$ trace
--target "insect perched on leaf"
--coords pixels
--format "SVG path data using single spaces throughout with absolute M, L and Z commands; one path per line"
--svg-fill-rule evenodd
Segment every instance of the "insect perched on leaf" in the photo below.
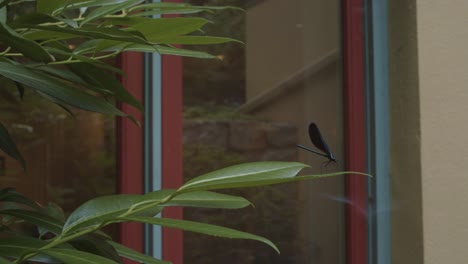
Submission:
M 309 126 L 309 136 L 314 146 L 323 152 L 323 153 L 317 151 L 309 148 L 302 145 L 297 144 L 296 146 L 303 149 L 324 157 L 328 158 L 328 162 L 325 164 L 327 165 L 332 162 L 337 163 L 337 161 L 335 157 L 331 151 L 329 147 L 323 138 L 316 124 L 312 122 Z

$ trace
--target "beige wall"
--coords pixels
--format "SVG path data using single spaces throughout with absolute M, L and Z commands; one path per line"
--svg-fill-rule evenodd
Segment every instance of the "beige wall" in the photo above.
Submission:
M 419 83 L 421 122 L 421 152 L 424 249 L 424 263 L 429 264 L 452 263 L 467 263 L 468 257 L 468 100 L 468 0 L 452 0 L 448 1 L 432 0 L 417 0 L 417 26 L 419 69 Z
M 392 212 L 392 263 L 425 263 L 429 264 L 450 263 L 466 263 L 468 254 L 465 248 L 468 243 L 468 213 L 466 209 L 468 202 L 468 139 L 466 139 L 468 130 L 468 64 L 466 48 L 468 44 L 468 1 L 410 0 L 394 0 L 389 2 L 390 67 L 391 125 L 391 182 L 393 211 Z
M 391 261 L 395 264 L 405 263 L 418 264 L 424 263 L 422 219 L 421 165 L 420 116 L 418 72 L 416 13 L 416 0 L 393 0 L 388 2 L 389 18 L 389 62 L 390 96 L 390 147 L 391 211 Z

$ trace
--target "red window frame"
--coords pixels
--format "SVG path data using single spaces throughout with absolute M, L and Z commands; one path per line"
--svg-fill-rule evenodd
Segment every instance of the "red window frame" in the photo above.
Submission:
M 343 0 L 342 5 L 343 23 L 344 85 L 346 160 L 346 169 L 356 171 L 366 171 L 365 132 L 364 62 L 363 0 Z M 181 185 L 183 181 L 182 172 L 182 58 L 173 56 L 163 56 L 162 63 L 162 134 L 163 176 L 162 188 L 175 188 Z M 125 118 L 118 118 L 118 169 L 120 177 L 119 186 L 119 193 L 143 193 L 143 129 L 136 126 Z M 367 263 L 367 216 L 358 208 L 367 208 L 366 180 L 363 176 L 353 176 L 346 177 L 346 194 L 354 206 L 347 206 L 346 217 L 346 226 L 347 234 L 346 238 L 347 264 L 360 264 Z M 123 85 L 138 99 L 143 101 L 144 78 L 143 55 L 138 53 L 129 52 L 122 55 L 121 60 L 121 66 L 127 77 L 122 79 Z M 163 258 L 177 264 L 183 264 L 183 236 L 180 230 L 163 229 Z M 121 229 L 121 242 L 126 245 L 138 251 L 143 251 L 143 226 L 138 224 L 122 224 Z M 182 208 L 171 208 L 164 213 L 165 217 L 182 219 Z M 132 115 L 138 120 L 142 121 L 142 113 L 127 105 L 121 105 L 122 110 Z M 170 2 L 182 2 L 178 0 Z
M 120 116 L 117 120 L 117 157 L 118 165 L 117 169 L 119 178 L 118 185 L 118 192 L 121 194 L 143 194 L 144 170 L 143 128 L 139 127 L 128 119 Z M 143 53 L 128 52 L 121 55 L 120 62 L 122 71 L 126 73 L 126 76 L 121 78 L 122 85 L 137 99 L 143 103 L 144 85 Z M 137 251 L 142 252 L 144 248 L 143 241 L 143 225 L 136 223 L 125 223 L 120 225 L 120 241 L 125 245 Z M 141 125 L 143 120 L 143 113 L 136 109 L 126 104 L 120 104 L 119 108 L 126 113 L 133 116 Z M 131 264 L 137 262 L 127 262 Z
M 345 148 L 346 170 L 351 171 L 366 171 L 366 143 L 365 139 L 366 133 L 365 107 L 364 54 L 364 5 L 363 0 L 342 0 L 343 20 L 343 41 L 344 72 L 345 136 L 345 140 L 346 144 Z M 359 209 L 367 208 L 366 178 L 358 175 L 346 176 L 346 191 L 347 197 L 350 201 L 346 208 L 346 251 L 348 264 L 362 264 L 367 263 L 367 216 Z

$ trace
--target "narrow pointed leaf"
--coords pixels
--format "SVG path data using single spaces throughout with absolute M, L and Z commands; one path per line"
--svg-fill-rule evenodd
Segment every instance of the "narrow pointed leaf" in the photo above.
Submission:
M 324 174 L 297 176 L 295 175 L 303 168 L 308 167 L 307 165 L 295 162 L 256 162 L 252 163 L 248 163 L 232 166 L 197 177 L 189 181 L 177 190 L 177 193 L 181 193 L 191 191 L 222 189 L 270 185 L 284 183 L 314 179 L 347 175 L 359 175 L 373 177 L 369 174 L 360 172 L 348 171 Z
M 175 37 L 163 38 L 158 40 L 158 43 L 165 44 L 179 44 L 194 45 L 217 44 L 229 42 L 236 42 L 243 43 L 239 41 L 231 38 L 218 37 L 204 36 L 173 36 Z
M 0 42 L 4 44 L 13 48 L 32 60 L 40 62 L 49 62 L 52 60 L 50 55 L 36 42 L 23 37 L 12 29 L 7 25 L 3 23 L 0 23 Z
M 85 110 L 115 115 L 125 116 L 127 115 L 116 108 L 116 107 L 94 96 L 76 88 L 64 82 L 59 81 L 41 72 L 31 70 L 18 65 L 13 65 L 8 63 L 0 62 L 0 74 L 8 78 L 28 86 L 55 98 L 68 104 Z
M 7 19 L 7 11 L 6 7 L 1 7 L 0 10 L 0 23 L 6 23 Z
M 115 222 L 123 214 L 153 216 L 160 212 L 165 206 L 182 206 L 212 208 L 236 209 L 248 206 L 250 202 L 241 197 L 211 192 L 197 192 L 181 194 L 174 197 L 166 202 L 167 198 L 174 194 L 175 190 L 162 190 L 140 195 L 113 195 L 100 197 L 90 200 L 79 207 L 69 216 L 64 225 L 63 233 L 71 233 L 83 229 L 99 225 L 98 224 Z M 131 209 L 132 213 L 127 213 Z
M 84 264 L 82 263 L 91 264 L 118 264 L 118 262 L 96 255 L 76 250 L 68 249 L 50 248 L 52 249 L 47 249 L 40 251 L 65 263 L 70 264 Z
M 87 15 L 85 19 L 81 22 L 81 26 L 82 26 L 86 23 L 90 22 L 108 15 L 115 13 L 133 6 L 139 3 L 143 2 L 143 0 L 128 0 L 121 3 L 119 3 L 111 5 L 107 5 L 101 6 L 95 9 L 88 14 Z
M 109 241 L 109 245 L 110 243 L 117 251 L 119 255 L 128 259 L 134 260 L 141 263 L 152 264 L 171 264 L 170 262 L 159 260 L 147 255 L 143 254 L 132 249 L 115 242 L 111 241 Z
M 156 48 L 158 53 L 165 55 L 171 55 L 189 57 L 199 58 L 208 59 L 212 59 L 217 57 L 208 53 L 199 51 L 195 51 L 184 49 L 176 48 L 167 46 L 163 46 L 157 45 Z
M 144 111 L 144 107 L 133 95 L 128 92 L 116 78 L 113 74 L 109 73 L 94 65 L 89 63 L 77 63 L 75 64 L 71 64 L 68 66 L 71 70 L 89 83 L 101 89 L 106 89 L 110 91 L 117 101 L 125 103 L 133 106 L 141 111 Z
M 183 3 L 172 3 L 158 2 L 154 2 L 156 3 L 151 3 L 139 5 L 129 9 L 129 11 L 159 11 L 157 10 L 164 11 L 177 11 L 177 9 L 193 10 L 195 12 L 201 10 L 205 11 L 212 10 L 234 10 L 245 11 L 242 9 L 237 7 L 227 6 L 193 6 L 189 4 Z
M 19 161 L 24 169 L 26 168 L 26 164 L 24 159 L 16 146 L 16 145 L 7 130 L 0 121 L 0 149 L 13 158 Z
M 30 30 L 32 31 L 25 32 L 22 37 L 28 38 L 28 39 L 37 41 L 42 40 L 65 40 L 80 37 L 75 34 L 65 33 L 61 32 L 57 32 L 46 30 Z
M 49 242 L 30 237 L 15 236 L 13 237 L 4 237 L 0 238 L 0 256 L 7 257 L 18 258 L 27 253 L 39 252 L 37 251 Z M 48 263 L 57 263 L 55 262 L 49 262 L 51 261 L 49 257 L 41 255 L 37 255 L 30 259 L 31 260 L 37 261 L 41 262 L 48 261 Z
M 189 57 L 209 59 L 217 58 L 215 56 L 205 52 L 176 48 L 168 46 L 156 45 L 151 45 L 135 44 L 131 43 L 121 42 L 106 40 L 92 40 L 88 42 L 87 41 L 86 45 L 78 47 L 74 52 L 82 54 L 101 52 L 131 51 L 142 52 L 146 52 L 151 53 L 156 52 L 163 55 L 171 55 Z
M 121 220 L 128 221 L 132 221 L 144 223 L 148 224 L 159 225 L 165 227 L 180 229 L 185 231 L 189 231 L 213 236 L 229 238 L 234 239 L 246 239 L 259 241 L 264 243 L 272 247 L 275 251 L 279 253 L 278 248 L 269 240 L 265 238 L 244 232 L 224 227 L 208 224 L 195 222 L 191 221 L 174 219 L 159 218 L 145 217 L 126 217 Z
M 42 92 L 38 91 L 37 92 L 38 94 L 43 97 L 47 99 L 48 100 L 52 101 L 54 103 L 63 110 L 68 113 L 71 117 L 75 117 L 75 115 L 70 109 L 65 106 L 66 104 L 60 100 L 50 96 Z
M 93 59 L 76 53 L 59 49 L 48 47 L 45 48 L 52 54 L 57 55 L 67 56 L 67 58 L 72 58 L 76 60 L 78 60 L 84 63 L 89 63 L 97 67 L 111 71 L 119 74 L 124 75 L 124 74 L 121 69 L 117 68 L 102 61 Z
M 36 8 L 38 12 L 43 13 L 50 14 L 55 10 L 63 5 L 64 1 L 65 0 L 39 0 L 35 1 L 37 2 Z
M 134 24 L 130 27 L 142 33 L 149 42 L 156 43 L 161 39 L 167 38 L 180 35 L 184 35 L 198 30 L 204 25 L 210 21 L 200 18 L 163 18 L 159 19 L 148 19 L 143 22 Z M 139 44 L 145 44 L 144 42 Z
M 156 19 L 144 17 L 126 17 L 124 18 L 109 18 L 102 24 L 109 25 L 114 25 L 125 26 L 141 33 L 145 39 L 152 43 L 157 43 L 157 40 L 170 37 L 183 35 L 198 31 L 205 25 L 211 21 L 201 18 L 186 18 L 182 17 L 174 18 L 160 18 Z M 114 39 L 117 40 L 124 41 L 124 39 Z M 141 45 L 146 43 L 137 43 Z
M 15 217 L 23 220 L 27 222 L 47 230 L 55 234 L 60 234 L 62 227 L 63 223 L 56 219 L 42 213 L 32 211 L 17 209 L 12 209 L 10 210 L 4 210 L 0 211 L 0 215 L 7 215 Z
M 246 163 L 229 167 L 208 173 L 193 179 L 184 184 L 178 191 L 209 190 L 215 189 L 230 188 L 247 187 L 277 183 L 281 182 L 286 179 L 296 176 L 299 171 L 308 166 L 304 164 L 295 162 L 254 162 L 252 163 Z
M 212 11 L 204 9 L 197 8 L 199 9 L 191 8 L 161 8 L 159 9 L 152 9 L 147 11 L 135 13 L 134 13 L 128 16 L 133 17 L 140 17 L 144 16 L 145 17 L 149 17 L 157 15 L 172 14 L 193 14 L 205 11 L 210 12 Z
M 80 0 L 64 1 L 62 0 L 62 4 L 53 11 L 53 15 L 69 9 L 85 8 L 97 6 L 107 5 L 111 5 L 121 3 L 129 0 Z
M 41 208 L 38 204 L 27 197 L 19 193 L 13 188 L 2 188 L 4 189 L 0 189 L 0 202 L 12 202 L 14 203 L 21 204 L 23 209 L 24 205 L 25 205 L 33 209 L 40 210 Z
M 39 25 L 37 24 L 52 23 L 58 22 L 60 21 L 58 18 L 48 15 L 44 13 L 39 13 L 35 12 L 35 13 L 24 14 L 20 16 L 18 16 L 11 22 L 8 24 L 13 28 L 23 28 L 29 24 L 34 24 Z M 45 0 L 51 2 L 53 2 L 49 0 Z
M 175 206 L 194 207 L 213 208 L 232 209 L 236 209 L 243 208 L 252 204 L 246 199 L 241 197 L 230 195 L 207 191 L 196 192 L 184 193 L 177 196 L 175 198 L 164 204 L 164 206 Z
M 108 243 L 108 240 L 99 239 L 95 236 L 91 235 L 85 235 L 73 240 L 69 242 L 73 247 L 81 251 L 101 256 L 114 261 L 118 263 L 123 263 L 123 262 L 118 253 L 112 245 Z
M 114 219 L 118 216 L 125 212 L 133 205 L 139 201 L 141 195 L 112 195 L 108 196 L 103 196 L 90 200 L 83 204 L 74 211 L 71 214 L 66 221 L 63 228 L 63 233 L 70 233 L 82 229 L 98 225 Z
M 162 2 L 154 2 L 152 3 L 142 4 L 129 9 L 130 12 L 137 11 L 139 11 L 149 9 L 168 8 L 175 8 L 190 7 L 190 5 L 185 3 L 180 3 Z
M 64 28 L 53 26 L 45 26 L 31 25 L 27 25 L 28 27 L 40 30 L 56 32 L 67 34 L 65 36 L 71 35 L 91 38 L 102 39 L 107 39 L 112 40 L 129 42 L 143 44 L 152 44 L 145 40 L 143 36 L 137 32 L 134 31 L 124 30 L 113 28 L 97 28 L 93 27 L 79 28 Z
M 170 195 L 175 193 L 175 190 L 163 190 L 161 191 L 151 192 L 141 196 L 138 203 L 140 207 L 151 204 L 157 204 L 158 207 L 175 206 L 210 208 L 235 209 L 243 208 L 252 204 L 249 201 L 242 197 L 207 191 L 184 193 L 179 194 L 175 196 L 170 200 L 166 200 Z M 134 210 L 139 214 L 138 210 Z
M 36 68 L 40 70 L 50 74 L 54 76 L 70 82 L 79 84 L 83 85 L 87 84 L 81 77 L 76 74 L 70 71 L 60 69 L 49 66 L 41 66 Z

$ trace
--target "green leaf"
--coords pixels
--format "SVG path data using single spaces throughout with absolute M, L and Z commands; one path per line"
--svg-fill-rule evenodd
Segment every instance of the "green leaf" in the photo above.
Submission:
M 94 96 L 76 88 L 66 82 L 62 82 L 47 75 L 41 72 L 31 70 L 24 67 L 3 62 L 0 62 L 0 74 L 8 78 L 28 86 L 55 98 L 68 104 L 85 110 L 107 114 L 123 116 L 128 116 L 119 110 L 114 106 Z
M 35 202 L 31 200 L 27 197 L 19 193 L 13 188 L 2 188 L 4 189 L 0 189 L 0 202 L 10 202 L 17 203 L 22 205 L 26 205 L 34 209 L 39 210 L 42 208 Z
M 143 4 L 133 7 L 134 8 L 129 8 L 129 12 L 145 10 L 150 9 L 169 8 L 177 8 L 188 7 L 192 6 L 190 4 L 182 3 L 161 2 L 154 2 L 152 3 Z
M 89 84 L 99 87 L 101 89 L 105 89 L 109 90 L 116 99 L 120 102 L 126 103 L 133 106 L 141 111 L 144 111 L 144 107 L 133 95 L 128 92 L 116 78 L 113 74 L 107 72 L 92 64 L 88 63 L 77 63 L 68 65 L 69 68 L 78 75 Z
M 249 187 L 253 186 L 264 185 L 283 182 L 286 179 L 296 176 L 299 171 L 308 166 L 304 164 L 295 162 L 254 162 L 252 163 L 246 163 L 229 167 L 208 173 L 197 177 L 189 181 L 179 188 L 178 192 L 183 191 L 204 190 L 228 188 Z
M 45 229 L 55 234 L 60 234 L 62 227 L 63 223 L 56 219 L 42 213 L 38 212 L 18 209 L 13 209 L 9 210 L 4 210 L 0 211 L 0 215 L 7 215 L 15 217 L 37 226 Z
M 147 19 L 143 22 L 137 23 L 130 27 L 140 32 L 144 35 L 147 40 L 153 43 L 158 43 L 160 39 L 168 38 L 170 37 L 187 34 L 198 30 L 208 22 L 210 22 L 206 20 L 201 18 L 162 18 L 158 19 Z M 139 43 L 142 44 L 149 44 L 147 43 Z
M 213 192 L 205 191 L 201 191 L 199 192 L 193 192 L 181 194 L 177 196 L 168 202 L 162 205 L 167 206 L 175 206 L 194 207 L 213 208 L 232 209 L 236 209 L 243 208 L 252 204 L 249 201 L 242 197 L 235 196 Z M 150 193 L 145 195 L 145 197 L 150 197 L 152 193 Z
M 191 14 L 198 13 L 203 11 L 207 11 L 210 12 L 210 11 L 202 9 L 184 8 L 163 8 L 159 9 L 154 9 L 147 11 L 130 14 L 129 17 L 149 17 L 158 15 L 171 14 Z
M 211 12 L 215 10 L 222 10 L 231 9 L 235 10 L 244 11 L 240 8 L 227 6 L 218 7 L 208 6 L 192 6 L 188 4 L 174 3 L 162 3 L 152 3 L 140 5 L 130 8 L 130 12 L 135 11 L 142 11 L 140 12 L 135 12 L 130 16 L 147 16 L 165 14 L 190 14 L 197 13 L 205 11 L 206 12 Z
M 194 45 L 217 44 L 229 42 L 236 42 L 243 43 L 239 41 L 231 38 L 218 37 L 206 36 L 176 36 L 172 37 L 159 39 L 158 43 L 167 44 L 181 44 Z
M 120 74 L 125 74 L 120 70 L 122 69 L 117 68 L 102 61 L 93 59 L 88 57 L 71 52 L 67 50 L 64 50 L 51 47 L 46 47 L 47 49 L 51 54 L 63 56 L 67 56 L 67 58 L 71 58 L 75 60 L 78 60 L 83 63 L 89 63 L 95 66 Z
M 118 263 L 123 263 L 117 252 L 113 246 L 109 244 L 107 240 L 99 239 L 92 235 L 85 235 L 87 236 L 82 236 L 69 242 L 73 247 L 81 251 L 101 256 L 114 261 Z
M 58 219 L 61 223 L 62 227 L 65 221 L 66 217 L 65 218 L 65 213 L 61 207 L 57 204 L 52 202 L 49 202 L 47 205 L 42 208 L 42 211 L 47 215 L 54 218 L 54 219 Z
M 124 2 L 128 0 L 70 0 L 64 1 L 62 0 L 62 4 L 53 11 L 53 15 L 69 9 L 85 8 L 97 6 L 107 5 L 111 5 Z
M 242 208 L 251 204 L 245 198 L 211 192 L 196 192 L 177 195 L 169 201 L 168 199 L 176 190 L 162 190 L 140 195 L 114 195 L 98 197 L 88 201 L 71 213 L 64 225 L 63 233 L 70 233 L 87 228 L 94 227 L 104 223 L 107 224 L 117 221 L 118 217 L 125 215 L 138 215 L 153 216 L 160 212 L 166 206 L 183 206 L 230 209 Z
M 12 0 L 2 0 L 4 1 L 0 2 L 0 8 L 2 8 L 8 5 Z
M 11 262 L 5 259 L 0 257 L 0 264 L 13 264 L 13 262 Z
M 229 238 L 234 239 L 247 239 L 259 241 L 264 243 L 268 245 L 274 249 L 278 254 L 280 250 L 269 240 L 265 238 L 244 232 L 224 227 L 202 223 L 184 220 L 170 219 L 161 218 L 143 217 L 125 217 L 121 219 L 124 221 L 132 221 L 144 223 L 148 224 L 159 225 L 165 227 L 180 229 L 185 231 L 189 231 L 213 236 Z
M 112 18 L 106 19 L 105 25 L 116 25 L 125 26 L 141 33 L 145 39 L 152 43 L 159 43 L 159 39 L 163 39 L 188 34 L 200 30 L 202 26 L 203 26 L 209 22 L 208 20 L 200 18 L 159 18 L 157 19 L 141 17 L 127 17 L 123 18 Z M 141 45 L 145 43 L 137 43 Z
M 45 66 L 47 65 L 43 66 L 36 67 L 36 69 L 43 71 L 61 79 L 74 83 L 85 85 L 87 84 L 81 77 L 74 73 L 70 71 L 52 67 L 50 66 Z
M 353 174 L 353 175 L 372 176 L 369 174 L 350 171 L 314 175 L 296 176 L 300 170 L 309 166 L 304 164 L 295 162 L 255 162 L 236 165 L 208 173 L 188 181 L 175 192 L 178 193 L 205 190 L 223 189 L 232 188 L 249 187 L 269 185 L 291 182 L 329 177 Z
M 128 0 L 121 3 L 119 3 L 111 5 L 107 5 L 99 7 L 95 9 L 87 15 L 85 19 L 81 22 L 81 26 L 82 26 L 86 23 L 103 17 L 120 11 L 124 9 L 126 9 L 142 2 L 144 1 L 142 0 Z
M 131 31 L 128 29 L 106 28 L 97 28 L 93 27 L 79 28 L 65 28 L 53 26 L 41 26 L 30 24 L 28 27 L 40 30 L 56 32 L 64 34 L 67 34 L 63 36 L 69 36 L 71 35 L 83 37 L 99 39 L 105 39 L 143 44 L 152 44 L 147 41 L 144 38 L 139 32 Z M 26 37 L 30 38 L 30 34 L 25 36 L 28 36 Z M 41 37 L 40 36 L 35 37 Z
M 26 164 L 24 159 L 16 146 L 16 145 L 7 130 L 0 121 L 0 149 L 13 158 L 19 161 L 24 169 L 26 168 Z M 1 66 L 1 61 L 0 64 Z
M 138 202 L 141 196 L 141 195 L 128 195 L 114 195 L 98 197 L 88 201 L 83 204 L 70 214 L 63 227 L 63 233 L 70 233 L 74 231 L 99 225 L 112 220 L 123 213 L 127 212 L 130 207 Z
M 62 228 L 66 218 L 63 209 L 58 205 L 54 203 L 48 203 L 47 205 L 41 208 L 40 212 L 54 219 L 56 222 L 60 227 L 57 233 L 56 234 L 62 233 L 61 232 Z M 38 228 L 39 236 L 41 237 L 50 232 L 54 233 L 50 228 L 44 227 L 39 226 Z
M 43 13 L 31 13 L 29 14 L 25 14 L 17 17 L 11 22 L 8 24 L 13 28 L 23 28 L 30 24 L 34 24 L 37 25 L 45 23 L 54 23 L 60 21 L 59 19 Z
M 46 40 L 50 41 L 55 40 L 62 40 L 73 39 L 81 36 L 79 36 L 79 35 L 67 33 L 50 31 L 46 30 L 32 30 L 25 32 L 23 35 L 23 37 L 33 40 L 39 41 L 40 40 Z
M 64 4 L 64 0 L 36 0 L 37 4 L 36 6 L 37 12 L 42 13 L 50 14 L 55 10 Z
M 165 46 L 155 45 L 156 48 L 158 53 L 165 55 L 171 55 L 189 57 L 199 58 L 208 59 L 212 59 L 217 57 L 215 56 L 205 52 L 188 50 L 184 49 L 177 48 Z M 132 47 L 129 48 L 132 49 Z
M 134 260 L 141 263 L 152 264 L 170 264 L 170 262 L 159 260 L 147 255 L 143 254 L 132 249 L 115 242 L 111 241 L 108 241 L 110 245 L 112 245 L 117 251 L 119 255 L 128 259 Z
M 0 23 L 6 23 L 7 19 L 7 11 L 6 7 L 2 7 L 1 9 L 0 7 Z
M 13 237 L 4 237 L 0 238 L 0 256 L 5 257 L 19 258 L 25 254 L 30 253 L 38 252 L 38 250 L 48 244 L 49 242 L 30 237 L 15 236 Z M 37 255 L 29 259 L 31 260 L 41 262 L 55 263 L 49 257 L 41 255 Z
M 112 264 L 119 263 L 112 260 L 96 255 L 76 250 L 68 249 L 50 248 L 52 249 L 47 249 L 40 251 L 48 255 L 65 263 L 70 264 L 84 264 L 82 263 L 91 264 Z
M 20 52 L 25 56 L 35 61 L 44 62 L 48 62 L 52 61 L 51 56 L 36 42 L 23 37 L 12 29 L 7 25 L 3 23 L 0 23 L 0 42 Z
M 73 28 L 78 28 L 78 22 L 75 20 L 68 18 L 59 18 L 60 21 Z
M 71 117 L 75 117 L 74 113 L 68 108 L 64 105 L 67 105 L 62 101 L 53 97 L 50 96 L 42 92 L 38 91 L 37 92 L 38 94 L 48 100 L 54 103 L 63 110 L 68 113 Z
M 114 41 L 106 40 L 90 40 L 77 48 L 74 52 L 81 54 L 92 54 L 100 52 L 132 51 L 153 53 L 156 52 L 163 55 L 171 55 L 189 57 L 208 59 L 212 59 L 217 57 L 205 52 L 182 49 L 168 46 L 158 45 L 145 45 Z

